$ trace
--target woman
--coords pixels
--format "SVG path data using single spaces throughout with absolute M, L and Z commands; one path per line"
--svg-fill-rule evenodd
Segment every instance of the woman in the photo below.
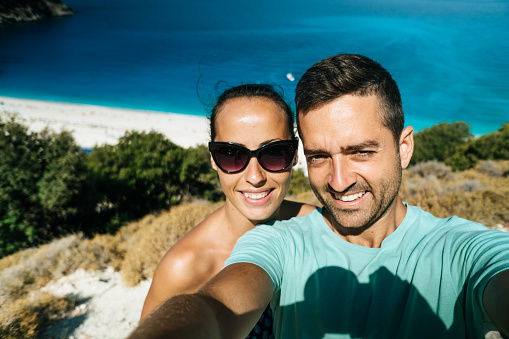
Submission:
M 141 320 L 166 299 L 178 294 L 195 292 L 222 269 L 224 262 L 229 256 L 238 238 L 258 224 L 306 215 L 315 209 L 314 206 L 283 200 L 290 186 L 291 168 L 297 163 L 297 140 L 294 132 L 292 111 L 278 93 L 269 85 L 257 85 L 252 84 L 238 86 L 227 90 L 219 97 L 210 117 L 211 141 L 209 145 L 212 167 L 217 171 L 221 185 L 226 197 L 225 204 L 206 218 L 173 246 L 165 255 L 157 268 L 142 311 Z M 263 337 L 263 332 L 272 334 L 271 319 L 261 319 L 248 338 Z

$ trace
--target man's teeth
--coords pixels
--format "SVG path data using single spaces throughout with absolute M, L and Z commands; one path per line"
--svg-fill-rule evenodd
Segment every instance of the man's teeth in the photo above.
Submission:
M 249 193 L 245 192 L 243 193 L 247 198 L 256 200 L 261 199 L 267 196 L 268 194 L 268 192 L 256 193 Z
M 336 199 L 341 200 L 346 202 L 355 200 L 359 198 L 365 194 L 365 192 L 362 192 L 351 195 L 342 195 L 334 193 Z

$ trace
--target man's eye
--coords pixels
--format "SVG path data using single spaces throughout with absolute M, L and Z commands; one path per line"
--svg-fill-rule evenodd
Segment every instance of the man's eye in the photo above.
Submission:
M 315 155 L 307 157 L 307 160 L 308 164 L 312 165 L 316 165 L 321 163 L 325 161 L 326 157 L 322 155 Z
M 367 158 L 373 155 L 376 152 L 372 151 L 360 150 L 354 153 L 355 156 L 361 158 Z

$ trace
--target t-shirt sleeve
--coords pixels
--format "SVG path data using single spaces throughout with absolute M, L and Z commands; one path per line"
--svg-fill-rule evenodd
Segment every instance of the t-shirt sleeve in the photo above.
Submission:
M 283 240 L 284 232 L 278 227 L 279 221 L 272 225 L 259 225 L 254 229 L 247 232 L 238 240 L 234 248 L 230 257 L 226 260 L 225 265 L 226 266 L 236 263 L 251 263 L 260 267 L 266 271 L 272 280 L 275 290 L 279 289 L 282 277 L 285 257 L 284 255 L 285 245 Z
M 453 257 L 451 262 L 456 271 L 459 276 L 457 281 L 464 282 L 462 286 L 457 286 L 466 292 L 466 303 L 472 305 L 467 305 L 479 310 L 482 314 L 483 319 L 487 317 L 482 301 L 484 289 L 491 278 L 502 271 L 509 269 L 509 234 L 499 231 L 492 230 L 492 231 L 481 230 L 461 233 L 454 241 Z

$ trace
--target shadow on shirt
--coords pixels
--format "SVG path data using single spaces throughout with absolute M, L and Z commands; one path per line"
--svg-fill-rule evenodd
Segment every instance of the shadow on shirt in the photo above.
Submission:
M 283 312 L 279 316 L 279 322 L 289 321 L 283 334 L 283 338 L 301 338 L 314 339 L 321 338 L 326 334 L 348 334 L 353 338 L 464 338 L 471 337 L 465 333 L 463 319 L 459 322 L 455 320 L 449 329 L 430 307 L 426 300 L 421 296 L 415 287 L 397 277 L 383 267 L 371 275 L 368 283 L 360 283 L 355 275 L 351 272 L 339 267 L 328 267 L 320 269 L 309 278 L 306 284 L 304 294 L 304 301 L 282 307 L 275 312 Z M 464 313 L 462 303 L 457 301 L 454 306 L 456 315 Z M 287 317 L 293 317 L 292 311 L 297 312 L 299 321 L 294 322 Z M 294 327 L 300 335 L 292 334 Z

